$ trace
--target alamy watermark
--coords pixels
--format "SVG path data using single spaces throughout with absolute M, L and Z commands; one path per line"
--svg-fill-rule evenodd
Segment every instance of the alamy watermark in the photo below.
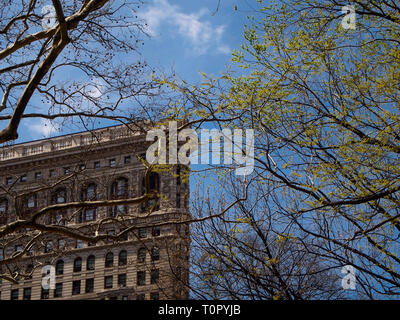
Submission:
M 254 129 L 245 129 L 245 143 L 242 129 L 225 129 L 221 130 L 215 129 L 200 129 L 200 140 L 197 132 L 193 129 L 183 129 L 178 133 L 176 121 L 170 121 L 168 131 L 168 149 L 167 146 L 167 135 L 165 129 L 153 129 L 148 132 L 146 137 L 146 141 L 153 141 L 157 139 L 147 150 L 146 155 L 146 161 L 152 164 L 219 164 L 221 159 L 221 139 L 223 139 L 223 162 L 226 166 L 234 164 L 239 166 L 235 170 L 235 175 L 248 175 L 252 173 L 254 169 Z M 210 152 L 210 139 L 212 147 Z
M 341 8 L 341 12 L 346 15 L 342 18 L 341 24 L 344 29 L 349 30 L 347 29 L 352 29 L 352 30 L 356 29 L 356 14 L 355 7 L 351 5 L 346 5 L 348 6 L 344 6 Z
M 42 25 L 43 29 L 47 30 L 52 28 L 58 23 L 56 13 L 54 6 L 50 5 L 47 5 L 43 7 L 41 11 L 43 15 L 42 21 Z
M 42 287 L 44 290 L 55 289 L 55 276 L 56 272 L 55 271 L 55 267 L 51 265 L 47 265 L 42 268 Z
M 356 283 L 355 268 L 351 265 L 346 265 L 341 269 L 341 273 L 345 274 L 345 275 L 342 279 L 341 284 L 343 289 L 346 290 L 355 290 L 356 288 Z

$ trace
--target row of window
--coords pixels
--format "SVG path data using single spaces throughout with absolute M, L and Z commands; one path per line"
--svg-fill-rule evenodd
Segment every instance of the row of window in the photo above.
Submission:
M 90 278 L 85 280 L 85 293 L 92 293 L 94 290 L 94 278 Z M 58 298 L 63 297 L 63 283 L 56 283 L 54 291 L 54 298 Z M 72 288 L 72 295 L 77 295 L 81 293 L 81 280 L 73 281 Z M 23 300 L 31 300 L 32 292 L 32 287 L 28 287 L 23 289 Z M 104 288 L 107 289 L 112 288 L 113 276 L 106 276 L 104 279 Z M 126 287 L 126 274 L 119 274 L 118 277 L 118 286 L 122 287 Z M 19 300 L 19 289 L 11 289 L 10 300 Z M 42 288 L 41 295 L 41 299 L 50 299 L 50 290 Z M 159 300 L 159 292 L 153 292 L 149 294 L 151 300 Z M 136 297 L 137 300 L 145 300 L 145 293 L 141 294 L 137 294 Z M 122 296 L 122 300 L 128 300 L 128 296 Z M 0 300 L 1 298 L 1 291 L 0 293 Z
M 123 199 L 128 197 L 128 179 L 121 177 L 113 181 L 110 188 L 110 199 Z M 37 194 L 32 194 L 23 198 L 20 205 L 20 212 L 28 214 L 34 209 L 38 207 L 37 198 Z M 94 183 L 90 183 L 81 189 L 80 194 L 80 201 L 88 201 L 97 200 L 97 185 Z M 97 212 L 96 208 L 85 208 L 79 213 L 77 220 L 78 223 L 82 223 L 92 221 L 97 219 Z M 66 188 L 58 188 L 51 196 L 50 204 L 60 204 L 68 202 L 68 194 Z M 114 217 L 120 214 L 127 213 L 127 205 L 111 206 L 109 213 L 110 216 Z M 160 182 L 160 176 L 156 173 L 152 173 L 150 176 L 150 187 L 151 189 L 159 192 Z M 52 224 L 65 224 L 65 219 L 63 219 L 63 214 L 62 210 L 52 214 L 49 222 Z M 8 212 L 8 201 L 5 197 L 0 200 L 0 217 L 5 216 Z M 158 203 L 158 200 L 152 199 L 142 205 L 142 209 L 146 209 Z M 144 180 L 143 178 L 142 189 L 142 193 L 144 193 Z
M 50 240 L 45 243 L 44 249 L 44 253 L 50 253 L 54 248 L 54 244 L 53 240 Z M 154 237 L 159 237 L 161 234 L 161 226 L 154 226 L 151 230 L 151 235 Z M 138 237 L 141 239 L 147 238 L 147 228 L 140 228 L 138 232 Z M 65 249 L 67 244 L 65 239 L 59 239 L 58 241 L 57 248 L 60 250 Z M 84 242 L 81 240 L 76 240 L 75 248 L 79 249 L 84 247 Z M 23 245 L 17 243 L 14 247 L 14 252 L 21 252 L 23 249 Z M 3 260 L 4 256 L 3 255 L 3 248 L 0 247 L 0 260 Z M 27 253 L 28 256 L 31 256 L 33 253 L 33 245 Z M 128 237 L 127 233 L 123 240 L 128 240 Z M 114 231 L 110 229 L 109 233 L 114 233 Z M 146 248 L 140 248 L 139 251 L 140 251 Z M 90 246 L 92 244 L 87 244 Z M 159 259 L 154 259 L 157 260 Z
M 72 295 L 76 295 L 81 294 L 81 288 L 82 280 L 74 280 L 72 283 Z M 146 271 L 137 271 L 137 285 L 142 286 L 146 285 Z M 85 279 L 85 289 L 84 293 L 92 293 L 94 290 L 94 278 Z M 157 284 L 159 280 L 159 269 L 154 269 L 150 271 L 150 284 Z M 58 298 L 63 296 L 63 283 L 56 283 L 54 291 L 54 298 Z M 113 288 L 113 275 L 109 275 L 104 277 L 104 289 L 109 289 Z M 118 287 L 126 287 L 127 281 L 127 274 L 119 274 L 118 276 L 117 283 Z M 31 298 L 32 289 L 29 287 L 23 289 L 23 300 L 30 300 Z M 42 288 L 41 293 L 41 299 L 50 299 L 50 290 Z M 11 300 L 19 300 L 19 289 L 12 289 L 11 292 Z
M 142 247 L 138 249 L 137 258 L 137 263 L 142 263 L 146 260 L 147 250 L 146 248 Z M 127 250 L 123 250 L 119 252 L 118 261 L 118 266 L 123 266 L 127 265 Z M 95 255 L 89 255 L 86 260 L 86 270 L 95 270 Z M 114 263 L 114 255 L 112 252 L 108 252 L 105 257 L 105 268 L 113 267 Z M 78 257 L 74 260 L 73 267 L 73 272 L 82 272 L 82 257 Z M 152 261 L 156 261 L 160 260 L 160 249 L 157 247 L 153 247 L 150 252 Z M 58 260 L 56 264 L 56 275 L 62 275 L 64 271 L 64 260 Z
M 34 173 L 34 178 L 35 180 L 39 180 L 43 178 L 43 175 L 41 171 L 38 171 Z M 113 159 L 109 159 L 109 167 L 116 167 L 117 163 L 116 158 L 111 158 Z M 64 167 L 63 169 L 63 173 L 64 175 L 68 175 L 72 173 L 71 167 Z M 48 177 L 56 177 L 57 173 L 56 169 L 51 169 L 50 168 Z M 6 185 L 11 185 L 14 181 L 15 180 L 11 177 L 6 177 L 5 182 Z M 24 174 L 19 177 L 19 181 L 22 182 L 27 182 L 27 174 Z M 98 169 L 102 166 L 100 166 L 100 161 L 94 161 L 93 164 L 93 169 Z M 124 164 L 130 164 L 131 162 L 131 156 L 125 156 L 124 159 Z M 80 164 L 77 168 L 81 171 L 85 169 L 86 169 L 86 165 L 84 164 Z

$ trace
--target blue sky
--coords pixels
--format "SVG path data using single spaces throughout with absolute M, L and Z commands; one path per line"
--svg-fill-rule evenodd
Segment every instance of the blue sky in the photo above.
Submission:
M 218 0 L 189 1 L 185 0 L 150 0 L 136 13 L 147 22 L 147 32 L 150 36 L 145 39 L 145 43 L 140 52 L 142 58 L 151 66 L 167 73 L 173 70 L 177 76 L 191 83 L 198 83 L 201 79 L 199 72 L 217 75 L 230 63 L 231 51 L 242 43 L 243 28 L 249 8 L 244 0 L 238 6 L 238 10 L 234 10 L 234 6 L 240 1 L 234 0 L 221 0 L 218 7 Z M 51 122 L 41 119 L 30 119 L 22 121 L 19 131 L 20 138 L 15 142 L 20 142 L 39 139 L 72 132 L 66 130 L 55 122 Z M 68 77 L 73 75 L 67 73 Z

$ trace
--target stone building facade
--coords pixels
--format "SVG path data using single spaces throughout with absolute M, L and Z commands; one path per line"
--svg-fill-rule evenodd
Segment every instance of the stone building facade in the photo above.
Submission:
M 74 230 L 86 235 L 110 235 L 95 243 L 72 239 L 63 232 L 52 233 L 21 229 L 12 234 L 0 238 L 0 261 L 20 254 L 16 260 L 0 266 L 2 275 L 10 276 L 18 281 L 14 283 L 2 278 L 0 286 L 0 300 L 70 299 L 188 299 L 189 227 L 184 221 L 190 218 L 188 206 L 189 196 L 188 182 L 183 177 L 184 167 L 176 166 L 150 175 L 150 188 L 159 192 L 159 198 L 136 204 L 50 210 L 42 215 L 38 215 L 41 209 L 51 205 L 75 202 L 134 198 L 143 195 L 145 168 L 139 157 L 144 157 L 149 142 L 145 141 L 145 133 L 128 126 L 114 126 L 91 131 L 7 146 L 0 149 L 0 230 L 14 221 L 30 219 L 38 214 L 37 223 L 44 228 L 51 227 Z M 51 276 L 55 272 L 53 288 L 47 289 L 42 286 L 43 277 Z

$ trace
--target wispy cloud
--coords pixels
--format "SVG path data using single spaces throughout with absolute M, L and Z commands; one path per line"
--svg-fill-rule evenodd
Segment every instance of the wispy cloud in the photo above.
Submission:
M 205 20 L 204 16 L 210 12 L 206 9 L 202 9 L 198 12 L 194 13 L 184 13 L 179 6 L 170 4 L 167 0 L 154 0 L 153 4 L 146 11 L 141 14 L 141 17 L 147 22 L 147 31 L 150 35 L 155 36 L 159 35 L 161 27 L 167 25 L 175 29 L 176 33 L 188 41 L 194 54 L 203 54 L 207 52 L 211 49 L 215 49 L 215 52 L 226 54 L 229 51 L 227 46 L 221 43 L 221 42 L 226 26 L 222 25 L 215 26 L 209 21 Z
M 29 131 L 34 134 L 41 136 L 39 137 L 44 137 L 46 138 L 51 136 L 59 131 L 60 127 L 58 124 L 46 119 L 40 119 L 39 121 L 35 121 L 35 123 L 32 123 L 28 124 Z

